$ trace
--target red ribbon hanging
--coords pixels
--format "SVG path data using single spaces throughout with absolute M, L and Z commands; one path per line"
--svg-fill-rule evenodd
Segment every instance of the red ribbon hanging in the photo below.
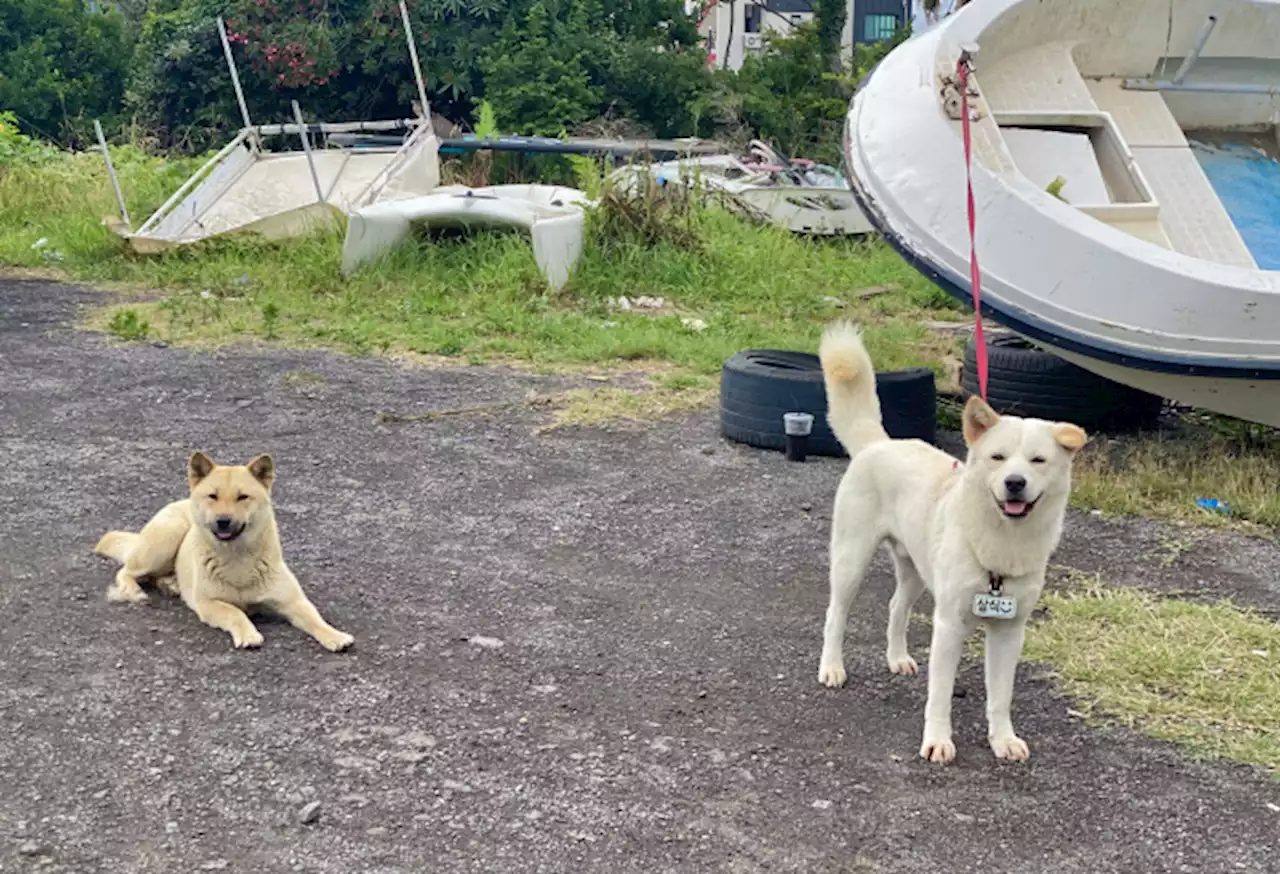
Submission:
M 987 396 L 988 362 L 987 348 L 984 335 L 981 308 L 981 284 L 979 264 L 976 252 L 976 212 L 972 184 L 972 156 L 971 129 L 968 96 L 968 79 L 970 71 L 968 58 L 962 55 L 957 67 L 958 80 L 961 99 L 962 127 L 966 174 L 967 215 L 970 244 L 970 273 L 971 293 L 975 315 L 975 353 L 980 393 L 984 400 Z

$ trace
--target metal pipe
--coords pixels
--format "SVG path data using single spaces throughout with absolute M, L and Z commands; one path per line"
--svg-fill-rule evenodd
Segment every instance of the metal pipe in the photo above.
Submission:
M 108 147 L 102 127 L 99 121 L 95 118 L 94 123 L 95 131 L 104 157 L 110 182 L 117 200 L 126 229 L 132 232 L 131 221 L 127 208 L 109 152 Z
M 1217 83 L 1213 82 L 1179 83 L 1146 79 L 1131 79 L 1123 81 L 1123 87 L 1130 90 L 1181 92 L 1239 94 L 1252 94 L 1274 96 L 1280 96 L 1280 86 L 1255 83 Z
M 218 15 L 216 22 L 225 57 L 229 68 L 235 93 L 242 116 L 245 128 L 251 127 L 252 124 L 245 100 L 223 18 Z
M 190 191 L 197 183 L 205 178 L 213 166 L 221 162 L 237 148 L 241 146 L 250 135 L 250 131 L 246 129 L 240 131 L 234 139 L 207 161 L 193 174 L 161 205 L 136 234 L 140 236 L 153 229 L 153 224 L 158 224 L 178 201 Z
M 1185 57 L 1171 80 L 1173 84 L 1180 85 L 1200 56 L 1217 23 L 1217 16 L 1209 15 L 1204 25 L 1191 52 Z
M 399 6 L 409 50 L 421 107 L 421 116 L 428 124 L 430 121 L 430 110 L 411 24 L 405 0 L 399 0 Z
M 299 129 L 299 133 L 319 202 L 324 203 L 325 197 L 314 161 L 310 142 L 306 132 L 301 110 L 297 100 L 291 100 L 293 114 Z
M 418 148 L 423 140 L 435 137 L 431 125 L 415 124 L 410 134 L 396 150 L 391 158 L 364 188 L 353 202 L 363 205 L 373 202 L 390 180 L 404 165 L 413 151 Z
M 295 123 L 276 123 L 253 126 L 250 130 L 260 136 L 272 136 L 299 133 L 302 129 L 312 133 L 340 133 L 373 132 L 393 130 L 410 130 L 417 127 L 417 119 L 383 121 L 328 123 L 322 122 L 310 123 L 300 126 Z

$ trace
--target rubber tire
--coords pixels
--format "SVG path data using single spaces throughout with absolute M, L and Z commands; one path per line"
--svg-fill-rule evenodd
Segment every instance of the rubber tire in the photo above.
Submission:
M 779 350 L 755 349 L 738 352 L 723 365 L 720 388 L 720 424 L 723 437 L 758 448 L 782 451 L 785 447 L 784 413 L 805 412 L 815 416 L 808 444 L 808 454 L 833 457 L 848 455 L 830 430 L 827 420 L 827 400 L 819 359 L 815 354 Z M 892 438 L 919 438 L 933 444 L 936 436 L 936 386 L 933 372 L 925 367 L 876 374 L 876 385 L 885 429 Z
M 1153 426 L 1159 418 L 1163 405 L 1161 398 L 1104 378 L 1036 347 L 1018 335 L 998 334 L 988 339 L 988 402 L 998 413 L 1074 423 L 1082 427 L 1106 430 L 1125 430 Z M 966 346 L 960 385 L 967 396 L 978 393 L 975 340 L 971 338 Z

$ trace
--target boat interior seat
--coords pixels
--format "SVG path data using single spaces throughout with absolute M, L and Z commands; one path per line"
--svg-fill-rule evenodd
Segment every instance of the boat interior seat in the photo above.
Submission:
M 1073 42 L 1043 44 L 998 59 L 989 65 L 984 65 L 980 55 L 978 71 L 982 92 L 993 112 L 1097 112 L 1098 107 L 1073 57 Z
M 1085 79 L 1076 64 L 1071 42 L 1047 43 L 997 59 L 979 68 L 980 108 L 988 110 L 975 128 L 975 152 L 986 168 L 1002 175 L 1022 175 L 997 121 L 989 113 L 1014 116 L 1020 113 L 1109 114 L 1115 136 L 1131 154 L 1157 203 L 1145 209 L 1084 208 L 1090 215 L 1125 233 L 1178 252 L 1222 264 L 1255 267 L 1255 262 L 1204 174 L 1181 129 L 1160 93 L 1123 89 L 1118 79 Z
M 1257 269 L 1257 265 L 1235 225 L 1226 211 L 1190 147 L 1133 147 L 1131 151 L 1160 206 L 1159 220 L 1173 250 L 1194 257 L 1219 264 Z
M 1159 204 L 1159 222 L 1172 250 L 1216 263 L 1257 269 L 1256 264 L 1245 243 L 1203 171 L 1184 134 L 1161 93 L 1123 88 L 1120 79 L 1089 80 L 1088 87 L 1099 108 L 1110 114 Z
M 981 95 L 976 102 L 980 117 L 974 128 L 974 151 L 979 161 L 992 172 L 1002 175 L 1017 174 L 1018 169 L 994 117 L 995 113 L 1060 111 L 1065 112 L 1096 112 L 1097 108 L 1072 56 L 1072 43 L 1043 44 L 985 64 L 980 56 L 975 78 Z
M 1104 110 L 1097 103 L 1090 85 L 1080 73 L 1073 56 L 1073 43 L 1061 42 L 1040 45 L 985 64 L 979 59 L 980 108 L 987 110 L 975 128 L 975 152 L 985 167 L 998 174 L 1026 178 L 1030 168 L 1020 167 L 1014 159 L 1009 137 L 990 114 L 991 110 L 1006 117 L 1026 113 L 1061 113 L 1065 115 L 1096 115 Z M 1094 217 L 1126 233 L 1166 248 L 1172 247 L 1155 214 L 1135 215 L 1132 210 L 1089 209 Z M 1035 179 L 1036 184 L 1043 185 L 1046 179 Z

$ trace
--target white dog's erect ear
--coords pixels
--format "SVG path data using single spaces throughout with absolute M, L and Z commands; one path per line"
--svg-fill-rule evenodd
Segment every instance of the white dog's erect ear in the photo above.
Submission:
M 266 489 L 270 490 L 275 474 L 275 469 L 272 457 L 268 454 L 263 454 L 254 458 L 246 465 L 249 471 Z
M 1071 423 L 1055 423 L 1052 429 L 1053 436 L 1057 443 L 1065 449 L 1074 454 L 1085 445 L 1088 439 L 1088 434 L 1081 428 Z
M 190 456 L 188 464 L 188 476 L 190 488 L 194 488 L 212 472 L 216 465 L 204 452 L 196 451 Z
M 984 400 L 976 395 L 969 398 L 964 408 L 962 420 L 962 429 L 966 445 L 973 445 L 989 430 L 999 422 L 1000 417 Z

